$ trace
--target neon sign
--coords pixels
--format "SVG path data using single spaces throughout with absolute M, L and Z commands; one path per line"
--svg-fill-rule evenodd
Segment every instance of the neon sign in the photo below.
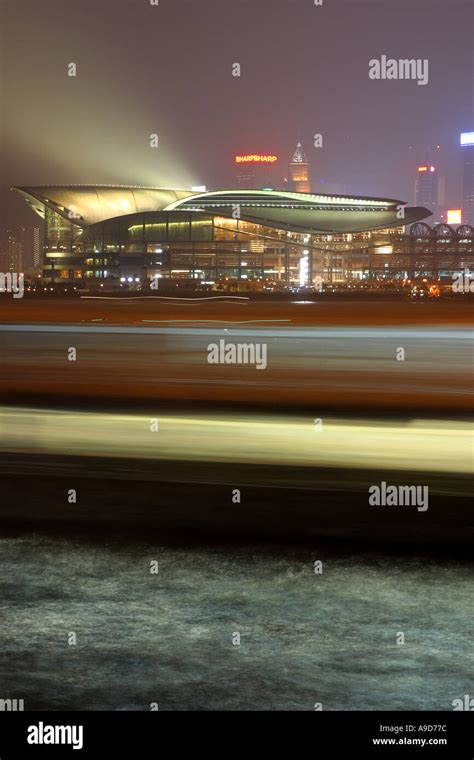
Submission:
M 258 163 L 273 163 L 277 160 L 277 156 L 273 155 L 251 154 L 245 155 L 239 155 L 235 156 L 235 163 L 249 163 L 253 162 Z

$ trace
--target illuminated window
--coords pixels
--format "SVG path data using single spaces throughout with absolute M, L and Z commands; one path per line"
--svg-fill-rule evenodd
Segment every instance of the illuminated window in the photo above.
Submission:
M 190 223 L 189 219 L 183 220 L 173 220 L 168 221 L 168 234 L 169 240 L 190 240 Z

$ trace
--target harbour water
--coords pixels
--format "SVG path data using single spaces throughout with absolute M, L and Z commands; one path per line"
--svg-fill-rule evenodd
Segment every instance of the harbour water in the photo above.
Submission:
M 157 535 L 152 542 L 116 536 L 110 543 L 80 537 L 31 534 L 0 539 L 1 675 L 0 698 L 24 699 L 25 709 L 52 710 L 316 710 L 453 710 L 452 701 L 474 692 L 472 650 L 473 565 L 466 560 L 389 555 L 311 546 L 196 547 L 161 545 Z

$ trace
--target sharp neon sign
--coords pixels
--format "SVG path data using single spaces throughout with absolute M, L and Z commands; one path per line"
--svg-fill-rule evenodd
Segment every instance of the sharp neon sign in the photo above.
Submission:
M 258 163 L 273 163 L 277 160 L 277 156 L 273 155 L 251 154 L 245 155 L 239 155 L 235 156 L 235 163 L 249 163 L 253 162 Z

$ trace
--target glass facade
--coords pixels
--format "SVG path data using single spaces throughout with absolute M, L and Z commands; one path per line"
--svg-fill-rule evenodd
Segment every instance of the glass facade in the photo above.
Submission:
M 108 286 L 124 284 L 145 287 L 155 276 L 178 283 L 188 280 L 219 288 L 260 290 L 266 287 L 283 288 L 316 285 L 321 279 L 327 284 L 349 283 L 364 280 L 400 279 L 422 275 L 447 277 L 465 267 L 474 268 L 474 241 L 472 228 L 464 227 L 457 234 L 452 228 L 440 225 L 432 230 L 426 225 L 415 225 L 409 235 L 402 228 L 369 232 L 316 235 L 280 229 L 239 219 L 192 211 L 159 211 L 126 215 L 92 225 L 84 230 L 47 208 L 44 277 L 50 281 L 107 281 Z

